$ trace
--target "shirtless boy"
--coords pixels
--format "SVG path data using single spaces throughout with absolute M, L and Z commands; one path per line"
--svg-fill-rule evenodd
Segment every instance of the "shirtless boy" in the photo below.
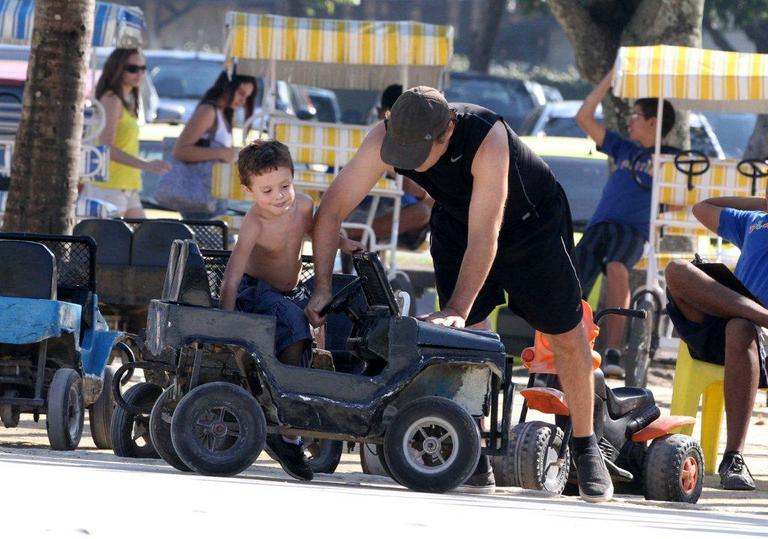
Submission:
M 251 313 L 270 315 L 276 317 L 275 351 L 277 358 L 283 363 L 294 366 L 309 366 L 312 338 L 309 325 L 303 311 L 311 295 L 303 284 L 299 284 L 301 265 L 301 248 L 304 237 L 312 233 L 313 225 L 313 202 L 307 195 L 295 192 L 293 184 L 294 167 L 289 150 L 284 144 L 273 140 L 257 140 L 239 152 L 238 167 L 242 184 L 255 202 L 243 220 L 238 239 L 228 262 L 222 283 L 220 305 L 222 309 L 235 309 Z M 305 460 L 300 439 L 269 436 L 268 447 L 287 473 L 299 479 L 310 480 L 313 475 Z M 362 244 L 342 238 L 340 248 L 347 253 L 362 250 Z

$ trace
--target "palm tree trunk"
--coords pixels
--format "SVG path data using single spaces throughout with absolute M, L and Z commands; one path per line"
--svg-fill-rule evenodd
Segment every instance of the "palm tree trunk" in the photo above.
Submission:
M 75 216 L 74 211 L 79 177 L 81 142 L 83 127 L 84 93 L 92 37 L 95 2 L 91 0 L 36 0 L 32 44 L 22 108 L 21 120 L 16 138 L 7 206 L 3 227 L 5 231 L 23 231 L 45 233 L 69 233 L 74 225 Z

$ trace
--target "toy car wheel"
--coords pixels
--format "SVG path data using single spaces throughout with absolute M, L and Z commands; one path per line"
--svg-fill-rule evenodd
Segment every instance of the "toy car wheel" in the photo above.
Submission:
M 48 437 L 53 450 L 72 450 L 77 447 L 81 439 L 84 422 L 84 405 L 82 393 L 82 380 L 77 371 L 69 368 L 60 368 L 55 373 L 48 390 L 47 401 L 47 415 L 46 420 Z
M 337 440 L 317 439 L 305 439 L 304 445 L 309 465 L 314 473 L 325 473 L 330 474 L 334 473 L 341 459 L 343 451 L 343 442 Z
M 480 457 L 480 435 L 478 427 L 470 414 L 451 400 L 440 397 L 424 397 L 411 402 L 402 408 L 394 417 L 386 432 L 384 444 L 385 460 L 394 479 L 402 485 L 413 490 L 428 492 L 444 492 L 452 489 L 466 481 L 475 469 Z
M 6 428 L 12 428 L 17 427 L 20 419 L 20 406 L 5 404 L 0 406 L 0 419 Z M 18 396 L 18 390 L 14 389 L 7 389 L 3 392 L 3 396 L 7 398 L 13 398 Z
M 171 424 L 171 436 L 174 449 L 185 464 L 197 472 L 206 475 L 230 476 L 235 475 L 248 468 L 263 450 L 266 438 L 266 420 L 258 402 L 243 388 L 227 382 L 213 382 L 195 388 L 182 399 L 173 414 Z
M 689 436 L 678 434 L 672 434 L 656 439 L 651 443 L 646 456 L 644 468 L 645 496 L 649 500 L 672 501 L 696 503 L 701 495 L 703 485 L 704 467 L 701 447 L 698 442 Z
M 170 386 L 164 390 L 153 406 L 150 416 L 149 428 L 152 445 L 163 460 L 178 470 L 184 472 L 188 472 L 192 471 L 180 458 L 173 447 L 171 433 L 171 426 L 172 416 L 177 404 L 173 399 L 174 386 Z
M 360 455 L 361 467 L 364 474 L 391 477 L 391 473 L 388 466 L 385 461 L 383 444 L 374 444 L 362 443 L 360 446 Z
M 506 487 L 520 487 L 520 481 L 518 476 L 517 463 L 513 457 L 516 453 L 521 431 L 526 426 L 525 422 L 512 427 L 509 432 L 509 439 L 508 454 L 505 456 L 499 456 L 491 457 L 492 468 L 496 485 Z
M 557 426 L 539 421 L 517 424 L 512 430 L 514 437 L 510 436 L 510 455 L 504 458 L 510 480 L 517 480 L 517 486 L 527 489 L 549 492 L 555 494 L 561 494 L 565 488 L 569 476 L 570 462 L 569 448 L 565 448 L 564 460 L 559 462 L 558 455 L 563 443 L 563 432 Z
M 119 406 L 114 410 L 111 425 L 111 436 L 113 452 L 118 456 L 129 458 L 160 458 L 151 441 L 149 429 L 149 415 L 153 405 L 160 396 L 162 390 L 160 386 L 142 381 L 130 387 L 123 395 L 123 399 L 129 404 L 137 407 L 143 411 L 139 414 L 131 413 Z
M 97 448 L 102 449 L 109 449 L 112 447 L 111 436 L 111 423 L 115 405 L 112 389 L 112 380 L 116 369 L 111 366 L 105 366 L 102 391 L 97 399 L 92 405 L 88 407 L 89 425 L 92 438 Z

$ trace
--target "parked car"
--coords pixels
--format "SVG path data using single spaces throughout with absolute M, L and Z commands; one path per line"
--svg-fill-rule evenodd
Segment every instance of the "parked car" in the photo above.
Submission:
M 540 84 L 533 82 L 495 76 L 472 72 L 457 72 L 450 75 L 450 83 L 445 92 L 446 99 L 450 102 L 464 102 L 471 103 L 485 107 L 501 115 L 516 132 L 529 113 L 546 102 L 544 91 Z
M 12 69 L 4 67 L 0 70 L 0 78 L 8 80 L 10 75 L 14 81 L 26 82 L 26 68 L 30 52 L 29 47 L 14 45 L 0 45 L 0 61 L 15 61 L 24 63 L 22 67 Z M 151 122 L 155 120 L 157 114 L 158 100 L 157 94 L 150 76 L 145 76 L 140 92 L 140 103 L 139 118 L 140 122 Z M 98 81 L 101 67 L 113 48 L 96 48 L 97 59 L 95 76 L 91 77 L 90 72 L 86 78 L 86 95 L 90 94 L 91 88 Z M 3 83 L 2 87 L 14 86 L 18 89 L 12 91 L 19 92 L 16 82 L 7 84 Z
M 708 112 L 703 114 L 707 119 L 721 144 L 724 152 L 727 158 L 739 160 L 743 158 L 748 143 L 756 124 L 757 118 L 757 114 L 747 113 L 712 113 Z
M 160 99 L 158 115 L 158 121 L 175 123 L 188 121 L 197 105 L 224 68 L 224 56 L 220 54 L 172 50 L 147 50 L 143 52 Z M 340 116 L 335 94 L 326 90 L 304 87 L 283 81 L 278 81 L 275 107 L 279 111 L 305 119 L 313 119 L 319 114 L 323 117 L 318 120 L 336 122 Z M 258 80 L 255 103 L 258 110 L 262 106 L 264 97 L 264 80 Z M 241 123 L 245 118 L 236 118 L 236 123 Z
M 166 50 L 143 50 L 149 72 L 155 85 L 159 98 L 158 121 L 169 122 L 186 122 L 191 116 L 193 111 L 205 92 L 216 79 L 223 69 L 224 57 L 220 54 Z
M 584 133 L 578 125 L 575 117 L 583 101 L 573 100 L 559 102 L 549 102 L 533 110 L 523 122 L 519 131 L 520 135 L 535 136 L 584 137 Z M 724 160 L 725 154 L 715 133 L 706 116 L 700 113 L 690 112 L 689 117 L 691 148 L 702 152 L 709 156 Z M 595 117 L 602 123 L 603 118 L 602 107 L 598 106 Z
M 337 96 L 334 91 L 326 89 L 314 87 L 303 87 L 303 94 L 309 106 L 314 112 L 313 119 L 322 122 L 337 123 L 341 121 L 341 110 Z
M 569 201 L 575 231 L 583 231 L 596 208 L 604 186 L 609 176 L 607 155 L 597 151 L 593 141 L 583 137 L 561 137 L 557 136 L 539 137 L 524 136 L 520 139 L 547 163 L 564 189 Z

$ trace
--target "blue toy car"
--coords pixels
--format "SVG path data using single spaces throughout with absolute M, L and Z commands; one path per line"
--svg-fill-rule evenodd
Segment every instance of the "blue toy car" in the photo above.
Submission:
M 3 233 L 0 237 L 0 361 L 0 418 L 6 427 L 17 427 L 20 413 L 32 413 L 36 422 L 44 413 L 51 448 L 59 450 L 72 450 L 78 446 L 83 431 L 85 408 L 89 410 L 90 428 L 96 447 L 110 448 L 110 425 L 114 402 L 109 389 L 113 373 L 108 364 L 113 348 L 122 346 L 130 356 L 130 350 L 121 341 L 122 333 L 110 330 L 99 311 L 95 285 L 95 266 L 96 244 L 90 237 Z

